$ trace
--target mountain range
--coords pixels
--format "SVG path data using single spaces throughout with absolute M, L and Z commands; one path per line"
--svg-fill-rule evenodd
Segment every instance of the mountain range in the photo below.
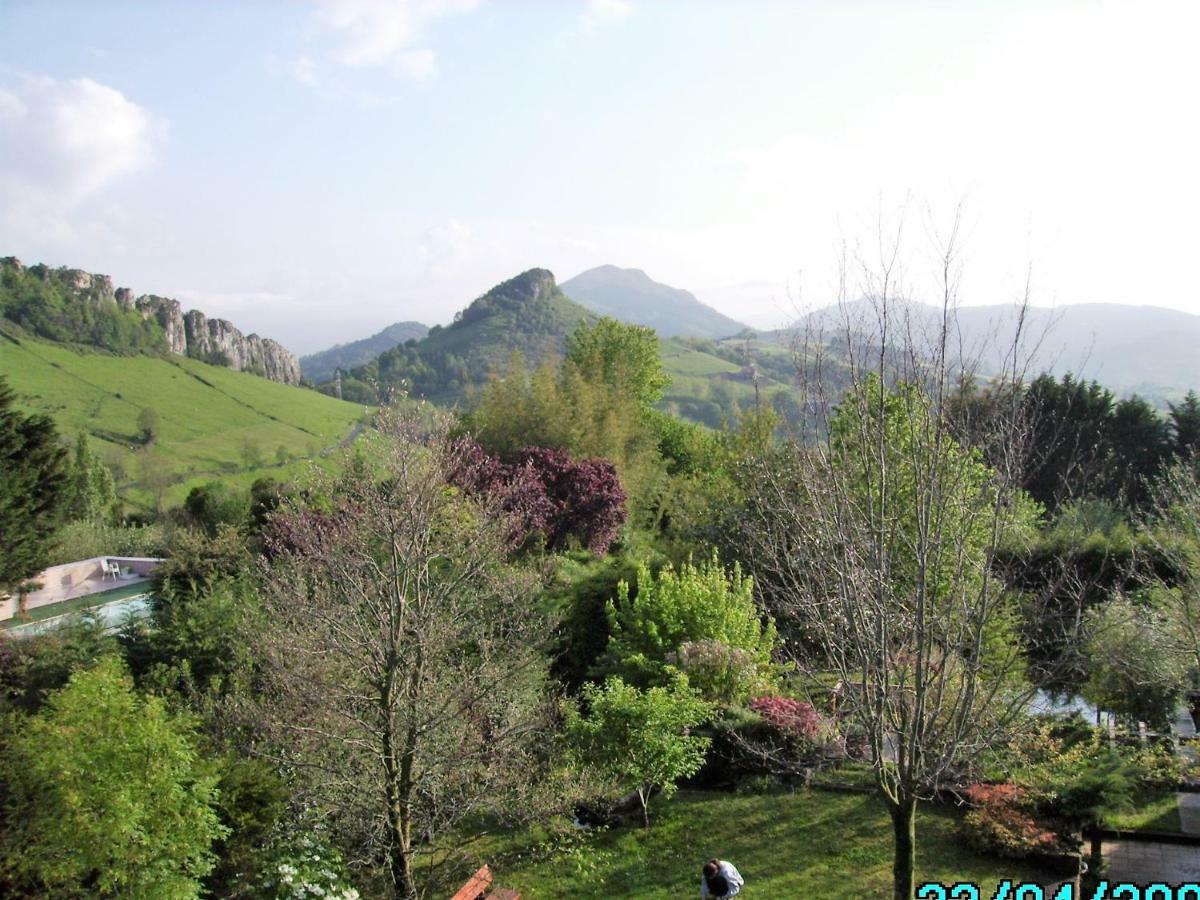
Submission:
M 330 380 L 338 369 L 346 371 L 365 364 L 381 354 L 410 340 L 420 340 L 428 334 L 429 327 L 413 320 L 393 323 L 370 337 L 339 345 L 316 353 L 301 357 L 299 361 L 302 376 L 310 383 L 317 384 Z
M 747 326 L 702 303 L 690 292 L 654 281 L 642 270 L 603 265 L 584 272 L 564 282 L 560 287 L 568 297 L 597 314 L 612 317 L 625 322 L 652 327 L 663 337 L 686 336 L 719 339 L 744 331 Z
M 1137 393 L 1161 406 L 1200 384 L 1200 316 L 1162 307 L 1115 304 L 1078 304 L 1055 308 L 1031 307 L 1025 311 L 1022 348 L 1018 358 L 1030 377 L 1045 371 L 1060 376 L 1067 373 L 1089 380 L 1095 380 L 1122 396 Z M 979 372 L 986 374 L 1001 369 L 1016 325 L 1018 309 L 1015 305 L 960 306 L 954 313 L 962 356 L 977 362 Z M 902 306 L 913 322 L 926 331 L 936 328 L 942 317 L 939 307 L 908 302 Z M 832 307 L 809 314 L 808 321 L 837 322 L 840 314 Z M 854 317 L 865 301 L 850 305 L 849 314 Z M 785 332 L 762 336 L 767 340 L 781 338 Z
M 378 402 L 394 387 L 437 402 L 458 402 L 489 377 L 506 369 L 515 350 L 529 366 L 563 352 L 568 335 L 579 324 L 604 314 L 642 326 L 667 321 L 659 330 L 665 366 L 673 380 L 663 406 L 684 417 L 714 425 L 765 395 L 776 407 L 788 408 L 794 368 L 788 331 L 757 333 L 703 305 L 691 293 L 655 282 L 642 271 L 601 265 L 559 285 L 546 269 L 532 269 L 495 287 L 458 312 L 452 325 L 431 328 L 424 339 L 399 341 L 400 335 L 388 331 L 337 350 L 369 350 L 369 341 L 393 341 L 397 344 L 343 376 L 344 397 L 366 403 Z M 1162 308 L 1087 303 L 1055 309 L 1030 308 L 1025 317 L 1028 376 L 1045 371 L 1096 379 L 1119 394 L 1139 393 L 1161 407 L 1200 383 L 1200 316 Z M 1003 333 L 1011 330 L 1016 308 L 1009 306 L 961 307 L 956 313 L 965 352 L 978 360 L 980 373 L 996 372 L 1003 363 Z M 929 329 L 939 321 L 940 311 L 931 305 L 905 304 L 915 323 Z M 820 310 L 812 318 L 828 317 L 832 310 Z
M 454 402 L 462 399 L 473 387 L 483 384 L 491 375 L 505 371 L 515 353 L 531 364 L 565 351 L 567 338 L 580 323 L 597 318 L 589 311 L 565 296 L 548 269 L 531 269 L 492 288 L 456 314 L 450 326 L 433 326 L 422 340 L 396 345 L 341 379 L 344 398 L 367 403 L 380 402 L 395 390 L 437 402 Z M 328 393 L 331 389 L 328 383 L 321 388 Z

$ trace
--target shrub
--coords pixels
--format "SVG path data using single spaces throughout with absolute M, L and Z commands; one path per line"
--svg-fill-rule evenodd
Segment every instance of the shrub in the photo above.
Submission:
M 261 895 L 284 900 L 301 900 L 308 897 L 322 897 L 331 900 L 358 900 L 360 894 L 350 884 L 342 856 L 319 834 L 312 831 L 301 831 L 295 834 L 280 834 L 268 847 L 265 861 L 256 887 Z
M 1176 790 L 1183 778 L 1185 765 L 1184 761 L 1169 744 L 1157 744 L 1143 747 L 1138 746 L 1125 754 L 1132 768 L 1135 781 L 1140 788 Z
M 651 793 L 658 788 L 666 798 L 674 795 L 677 781 L 695 774 L 702 767 L 710 742 L 709 738 L 695 735 L 692 731 L 712 717 L 713 707 L 694 694 L 682 676 L 668 687 L 655 687 L 642 691 L 618 678 L 610 678 L 602 686 L 587 685 L 582 694 L 586 716 L 574 704 L 567 707 L 564 734 L 569 746 L 569 756 L 577 763 L 637 792 L 644 826 L 649 826 L 648 801 Z
M 963 817 L 960 828 L 965 841 L 977 851 L 1013 858 L 1019 858 L 1033 853 L 1050 851 L 1057 848 L 1058 840 L 1054 832 L 1041 825 L 1027 810 L 1029 799 L 1023 788 L 1011 783 L 995 784 L 972 784 L 963 791 L 973 808 Z
M 519 544 L 532 534 L 541 534 L 547 546 L 556 550 L 566 549 L 574 541 L 597 556 L 602 556 L 615 541 L 626 518 L 626 496 L 612 463 L 605 459 L 573 460 L 563 450 L 541 447 L 527 447 L 516 453 L 510 462 L 505 463 L 490 455 L 476 442 L 465 438 L 456 446 L 457 463 L 450 477 L 451 483 L 470 494 L 493 496 L 509 516 L 514 529 L 513 542 Z
M 667 655 L 667 662 L 677 667 L 687 675 L 691 685 L 708 700 L 728 704 L 742 701 L 757 691 L 771 688 L 770 680 L 760 673 L 758 661 L 752 652 L 743 648 L 730 646 L 718 640 L 706 638 L 681 644 L 678 651 Z
M 824 719 L 812 704 L 780 696 L 759 697 L 750 702 L 750 709 L 759 715 L 774 728 L 783 734 L 815 743 L 825 730 Z
M 635 595 L 626 581 L 618 584 L 617 599 L 606 606 L 611 631 L 607 655 L 610 668 L 639 683 L 660 683 L 669 678 L 668 656 L 678 659 L 683 644 L 708 640 L 745 652 L 753 662 L 757 676 L 769 684 L 776 674 L 770 657 L 777 637 L 773 622 L 764 618 L 753 598 L 753 579 L 743 575 L 737 564 L 728 572 L 715 553 L 697 566 L 687 561 L 677 571 L 669 564 L 654 577 L 645 563 L 638 567 Z
M 167 541 L 163 527 L 156 524 L 144 524 L 111 525 L 95 521 L 78 521 L 66 524 L 56 533 L 56 546 L 49 561 L 51 565 L 102 556 L 159 557 L 165 556 Z

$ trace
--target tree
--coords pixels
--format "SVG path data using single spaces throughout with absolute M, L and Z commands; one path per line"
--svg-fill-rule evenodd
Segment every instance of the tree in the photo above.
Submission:
M 507 464 L 488 454 L 473 440 L 461 439 L 457 454 L 458 466 L 450 475 L 452 483 L 476 496 L 489 497 L 506 513 L 516 542 L 521 544 L 529 534 L 541 533 L 547 547 L 557 550 L 566 549 L 573 540 L 598 556 L 604 554 L 616 539 L 626 518 L 626 497 L 612 463 L 601 459 L 574 461 L 564 451 L 542 447 L 524 447 Z
M 65 486 L 65 452 L 59 445 L 53 423 L 44 416 L 27 416 L 15 409 L 15 396 L 4 380 L 0 379 L 0 591 L 10 590 L 42 569 L 46 564 L 54 531 L 59 521 L 60 504 Z
M 252 557 L 241 528 L 218 523 L 213 534 L 201 530 L 180 529 L 175 532 L 170 555 L 155 569 L 154 578 L 156 602 L 178 595 L 194 596 L 204 593 L 221 582 L 241 580 L 252 569 Z
M 492 821 L 533 815 L 545 795 L 562 802 L 547 773 L 545 734 L 553 709 L 546 692 L 544 643 L 550 634 L 532 577 L 505 561 L 512 543 L 504 512 L 446 487 L 462 446 L 449 438 L 447 419 L 435 413 L 424 422 L 387 407 L 376 421 L 381 437 L 372 458 L 317 481 L 308 493 L 320 502 L 306 509 L 293 497 L 273 515 L 266 542 L 271 564 L 264 595 L 269 623 L 262 635 L 264 690 L 261 717 L 274 738 L 275 753 L 301 775 L 304 799 L 317 804 L 346 847 L 360 850 L 359 860 L 381 859 L 396 897 L 418 896 L 418 861 L 440 862 Z
M 219 525 L 243 527 L 247 524 L 250 513 L 251 500 L 248 494 L 223 482 L 213 481 L 196 487 L 191 490 L 184 502 L 184 508 L 192 523 L 207 530 L 210 534 L 215 535 Z
M 1040 375 L 1030 383 L 1023 397 L 1023 417 L 1029 423 L 1032 433 L 1026 445 L 1030 450 L 1022 485 L 1033 498 L 1051 510 L 1072 499 L 1096 495 L 1106 473 L 1107 427 L 1115 402 L 1112 393 L 1094 381 L 1090 383 L 1075 379 L 1068 372 L 1058 381 L 1048 374 Z
M 670 380 L 662 366 L 658 335 L 653 328 L 623 323 L 609 317 L 604 317 L 593 323 L 580 325 L 568 340 L 567 362 L 586 376 L 602 382 L 611 388 L 635 399 L 643 410 L 649 410 L 661 397 Z
M 27 713 L 36 712 L 43 706 L 51 693 L 62 688 L 75 670 L 86 666 L 99 657 L 114 653 L 119 649 L 115 638 L 107 632 L 107 626 L 99 617 L 85 614 L 67 620 L 57 627 L 19 640 L 0 641 L 0 717 L 11 710 L 21 710 Z
M 86 432 L 81 430 L 78 435 L 74 453 L 68 468 L 64 504 L 64 516 L 71 521 L 100 521 L 113 518 L 117 502 L 115 483 L 111 471 L 97 455 L 91 451 Z
M 142 621 L 125 626 L 120 635 L 125 653 L 139 685 L 163 696 L 175 691 L 191 699 L 226 696 L 237 693 L 252 682 L 257 669 L 252 636 L 261 625 L 262 604 L 249 579 L 226 576 L 196 586 L 194 590 L 167 589 L 155 597 L 149 629 Z
M 1188 656 L 1181 652 L 1172 635 L 1169 619 L 1146 598 L 1139 604 L 1127 598 L 1116 598 L 1089 611 L 1085 628 L 1086 638 L 1084 653 L 1088 677 L 1080 693 L 1098 708 L 1136 720 L 1150 722 L 1155 728 L 1166 728 L 1187 684 Z
M 690 734 L 690 729 L 702 724 L 713 714 L 713 707 L 692 693 L 683 677 L 668 686 L 658 686 L 642 691 L 614 676 L 600 686 L 589 684 L 583 690 L 582 699 L 587 712 L 582 715 L 576 706 L 568 706 L 565 734 L 578 762 L 594 767 L 605 776 L 621 784 L 632 786 L 638 796 L 644 826 L 649 827 L 648 800 L 657 787 L 667 798 L 675 792 L 677 780 L 696 774 L 703 762 L 711 739 Z
M 200 897 L 202 879 L 215 864 L 209 847 L 225 833 L 214 810 L 217 776 L 198 754 L 191 721 L 169 713 L 162 700 L 137 696 L 119 658 L 110 656 L 73 675 L 66 687 L 52 696 L 45 709 L 9 731 L 0 760 L 9 791 L 6 806 L 8 828 L 1 839 L 6 870 L 21 879 L 58 897 Z
M 715 552 L 696 567 L 689 559 L 677 571 L 669 564 L 653 577 L 644 562 L 637 570 L 636 594 L 631 597 L 629 582 L 620 581 L 615 604 L 611 599 L 606 607 L 610 628 L 608 664 L 637 684 L 660 683 L 669 675 L 664 668 L 673 657 L 677 664 L 684 644 L 709 641 L 747 653 L 762 683 L 770 683 L 776 633 L 774 623 L 764 617 L 753 599 L 753 580 L 743 575 L 737 563 L 728 574 Z
M 243 437 L 240 449 L 240 454 L 245 466 L 250 469 L 258 468 L 263 465 L 263 455 L 260 443 L 249 434 Z
M 927 319 L 901 299 L 902 226 L 892 238 L 879 233 L 879 264 L 861 264 L 860 302 L 840 297 L 830 338 L 815 323 L 797 345 L 802 407 L 810 418 L 801 433 L 819 436 L 813 443 L 795 442 L 747 467 L 743 479 L 748 494 L 742 521 L 741 559 L 752 562 L 755 580 L 805 674 L 836 678 L 844 685 L 838 712 L 864 736 L 877 787 L 892 820 L 894 837 L 893 883 L 896 900 L 913 898 L 918 800 L 929 798 L 980 751 L 1009 737 L 1029 696 L 1022 683 L 1024 662 L 1012 628 L 1012 599 L 992 568 L 1000 542 L 1032 509 L 1019 490 L 1026 432 L 1016 389 L 1022 376 L 1020 323 L 992 387 L 1000 399 L 980 440 L 989 457 L 960 443 L 951 399 L 972 376 L 972 362 L 957 355 L 963 343 L 954 329 L 958 268 L 953 232 L 938 261 L 939 315 Z
M 161 452 L 147 446 L 138 455 L 138 465 L 140 484 L 151 496 L 155 514 L 161 518 L 165 510 L 166 492 L 176 480 L 170 460 Z
M 558 366 L 546 363 L 529 375 L 520 356 L 515 353 L 505 377 L 491 381 L 482 392 L 469 417 L 469 428 L 488 451 L 507 458 L 528 445 L 563 450 L 577 458 L 603 458 L 613 462 L 633 508 L 648 513 L 656 500 L 664 473 L 657 451 L 657 437 L 650 421 L 651 408 L 666 383 L 657 338 L 652 330 L 601 319 L 596 325 L 582 324 L 571 339 L 568 357 Z
M 137 419 L 137 423 L 143 444 L 148 445 L 154 442 L 160 434 L 161 422 L 161 415 L 155 407 L 145 407 L 140 412 Z
M 1192 460 L 1180 460 L 1170 467 L 1154 488 L 1154 507 L 1142 532 L 1165 570 L 1154 577 L 1146 591 L 1147 599 L 1154 611 L 1164 616 L 1171 650 L 1188 661 L 1187 665 L 1195 678 L 1200 672 L 1200 472 Z
M 1107 496 L 1137 509 L 1144 509 L 1150 502 L 1153 484 L 1158 479 L 1171 451 L 1171 437 L 1168 425 L 1146 401 L 1136 395 L 1118 402 L 1105 430 L 1110 452 L 1107 481 Z
M 1178 457 L 1187 459 L 1200 455 L 1200 398 L 1194 390 L 1190 390 L 1179 404 L 1170 404 L 1170 422 L 1172 451 Z

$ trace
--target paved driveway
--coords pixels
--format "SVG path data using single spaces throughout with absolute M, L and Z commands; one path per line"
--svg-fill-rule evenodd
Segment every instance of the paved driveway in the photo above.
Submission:
M 1110 883 L 1127 881 L 1145 884 L 1156 881 L 1175 883 L 1200 881 L 1200 847 L 1138 841 L 1104 841 L 1104 854 L 1110 863 L 1106 878 Z

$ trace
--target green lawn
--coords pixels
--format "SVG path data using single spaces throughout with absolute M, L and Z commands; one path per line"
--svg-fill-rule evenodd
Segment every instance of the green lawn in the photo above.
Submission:
M 1135 796 L 1133 806 L 1129 809 L 1109 816 L 1104 824 L 1117 829 L 1141 829 L 1171 832 L 1182 832 L 1177 800 L 1175 792 L 1169 790 L 1142 791 Z
M 746 898 L 890 898 L 892 843 L 890 820 L 875 796 L 803 789 L 795 794 L 740 795 L 684 791 L 671 800 L 654 802 L 650 830 L 632 827 L 603 832 L 588 848 L 564 856 L 535 859 L 528 849 L 513 848 L 506 856 L 477 850 L 473 864 L 489 863 L 498 884 L 519 890 L 525 899 L 626 897 L 671 898 L 698 896 L 699 869 L 705 859 L 715 856 L 732 861 L 746 878 Z M 924 808 L 918 820 L 918 880 L 979 882 L 986 897 L 1000 879 L 1052 882 L 1052 877 L 1021 862 L 982 857 L 966 849 L 956 835 L 957 814 L 944 808 Z
M 20 407 L 49 415 L 68 441 L 80 429 L 88 431 L 93 446 L 117 471 L 122 494 L 136 502 L 147 500 L 137 483 L 141 474 L 138 416 L 145 407 L 155 408 L 161 416 L 161 434 L 154 449 L 178 481 L 168 494 L 168 502 L 180 502 L 192 485 L 219 478 L 247 485 L 259 476 L 290 477 L 297 473 L 297 459 L 312 457 L 346 439 L 365 408 L 311 391 L 181 357 L 111 356 L 18 336 L 16 340 L 0 334 L 0 373 L 18 395 Z M 281 466 L 276 459 L 281 446 L 290 461 Z M 247 449 L 261 457 L 257 461 L 247 455 Z

